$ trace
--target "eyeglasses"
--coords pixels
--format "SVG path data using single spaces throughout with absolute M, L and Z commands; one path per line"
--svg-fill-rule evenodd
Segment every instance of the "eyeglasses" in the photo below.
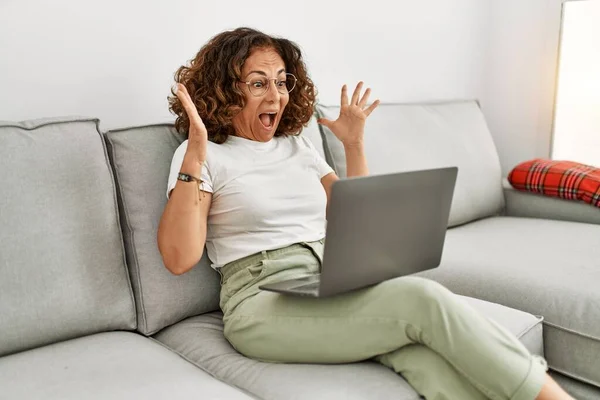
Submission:
M 254 78 L 248 81 L 239 81 L 243 83 L 246 83 L 248 87 L 251 94 L 258 97 L 264 95 L 267 91 L 269 87 L 269 82 L 274 81 L 276 87 L 279 93 L 283 94 L 287 94 L 291 92 L 295 87 L 297 80 L 295 76 L 290 73 L 286 73 L 284 77 L 272 78 L 260 77 Z

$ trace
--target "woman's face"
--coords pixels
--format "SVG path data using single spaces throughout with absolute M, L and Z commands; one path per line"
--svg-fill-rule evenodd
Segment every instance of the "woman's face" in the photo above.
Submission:
M 242 67 L 242 77 L 239 85 L 245 95 L 246 104 L 239 114 L 234 117 L 232 122 L 237 136 L 261 142 L 268 142 L 274 135 L 284 110 L 289 100 L 289 93 L 285 90 L 278 91 L 275 79 L 285 80 L 285 65 L 283 60 L 276 51 L 271 48 L 260 49 L 254 49 Z M 249 85 L 242 83 L 250 80 L 254 93 L 260 92 L 261 82 L 268 82 L 266 92 L 258 97 L 251 93 Z

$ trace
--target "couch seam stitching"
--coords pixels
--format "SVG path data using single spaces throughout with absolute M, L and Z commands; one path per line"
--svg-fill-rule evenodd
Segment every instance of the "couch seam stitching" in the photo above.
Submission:
M 589 384 L 596 387 L 600 384 L 600 382 L 595 382 L 591 380 L 588 378 L 581 377 L 580 375 L 569 372 L 567 372 L 561 368 L 558 368 L 553 365 L 549 365 L 551 369 L 564 375 L 574 379 L 577 379 L 587 384 Z
M 94 117 L 76 116 L 70 117 L 64 117 L 64 119 L 53 121 L 49 121 L 32 127 L 28 127 L 21 125 L 18 123 L 0 123 L 0 128 L 17 128 L 29 131 L 32 131 L 46 126 L 53 125 L 69 123 L 84 122 L 95 122 L 98 127 L 100 120 Z
M 597 337 L 584 333 L 571 329 L 546 321 L 544 321 L 544 324 L 549 326 L 550 327 L 570 333 L 584 337 L 591 340 L 600 341 L 600 337 Z
M 225 381 L 212 372 L 207 369 L 203 366 L 195 362 L 179 351 L 168 346 L 152 336 L 148 336 L 148 338 L 154 341 L 164 348 L 176 354 L 186 361 L 192 365 L 205 372 L 217 380 L 229 386 L 234 387 L 238 389 L 242 392 L 251 396 L 257 399 L 261 399 L 253 393 L 241 387 Z
M 132 247 L 132 254 L 137 272 L 137 278 L 139 290 L 139 301 L 141 309 L 141 314 L 145 330 L 148 330 L 148 326 L 145 308 L 144 304 L 143 291 L 141 279 L 141 273 L 138 260 L 137 255 L 134 236 L 129 219 L 129 213 L 127 203 L 119 184 L 119 189 L 125 213 L 124 217 L 127 227 L 129 231 L 129 235 L 131 239 Z M 106 137 L 110 141 L 115 161 L 114 169 L 118 179 L 120 179 L 120 175 L 118 171 L 116 159 L 116 154 L 117 152 L 113 141 L 107 133 Z M 133 288 L 131 288 L 132 296 L 133 294 Z M 128 275 L 130 270 L 127 270 Z
M 104 158 L 110 177 L 112 188 L 113 205 L 115 208 L 115 214 L 120 242 L 120 246 L 122 254 L 123 268 L 128 286 L 129 297 L 132 302 L 135 320 L 135 331 L 138 327 L 136 303 L 126 258 L 126 252 L 120 218 L 118 202 L 118 193 L 119 189 L 117 183 L 118 175 L 113 169 L 108 152 L 108 147 L 104 140 L 109 138 L 102 133 L 99 125 L 100 121 L 98 118 L 94 120 L 90 120 L 95 122 L 95 127 L 103 149 Z
M 543 326 L 543 322 L 544 318 L 542 316 L 538 316 L 535 323 L 526 328 L 518 334 L 517 335 L 518 338 L 520 338 L 524 336 L 528 333 L 534 328 L 538 325 L 542 324 Z

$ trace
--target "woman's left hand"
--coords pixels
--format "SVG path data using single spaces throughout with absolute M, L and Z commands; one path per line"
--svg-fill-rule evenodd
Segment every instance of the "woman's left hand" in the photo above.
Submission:
M 360 99 L 363 83 L 361 80 L 355 89 L 350 102 L 349 103 L 346 85 L 342 86 L 340 116 L 334 121 L 320 117 L 317 122 L 329 128 L 342 143 L 346 146 L 351 146 L 362 145 L 363 141 L 365 123 L 367 118 L 379 104 L 379 100 L 374 101 L 368 108 L 365 108 L 370 94 L 370 88 L 368 88 Z

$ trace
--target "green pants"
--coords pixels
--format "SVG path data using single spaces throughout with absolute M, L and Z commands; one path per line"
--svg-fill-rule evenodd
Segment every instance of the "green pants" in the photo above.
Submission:
M 429 399 L 535 399 L 542 387 L 547 367 L 544 359 L 530 354 L 514 335 L 477 312 L 458 296 L 431 280 L 410 276 L 393 279 L 371 287 L 328 298 L 305 298 L 278 294 L 257 289 L 260 284 L 315 274 L 320 270 L 323 241 L 298 244 L 272 251 L 265 251 L 228 264 L 221 269 L 222 285 L 220 304 L 224 314 L 224 333 L 229 342 L 241 353 L 248 357 L 267 362 L 308 363 L 347 363 L 373 359 L 401 374 L 417 392 Z

